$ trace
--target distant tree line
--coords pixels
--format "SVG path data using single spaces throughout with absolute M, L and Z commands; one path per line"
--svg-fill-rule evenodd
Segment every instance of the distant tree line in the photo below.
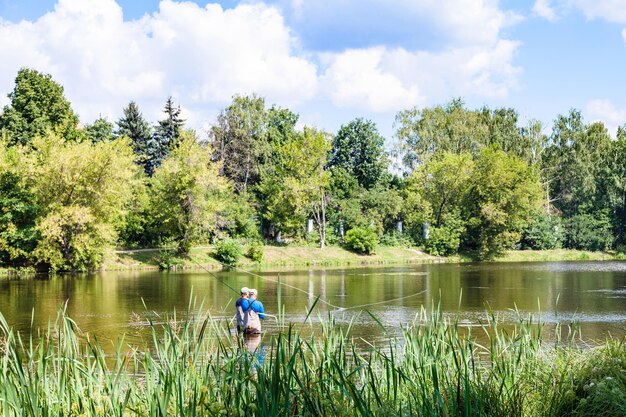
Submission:
M 254 242 L 279 239 L 317 245 L 344 244 L 366 253 L 374 250 L 376 243 L 418 245 L 434 255 L 448 255 L 463 251 L 483 260 L 493 258 L 512 248 L 552 249 L 561 247 L 594 250 L 623 249 L 626 217 L 626 130 L 622 127 L 612 139 L 602 123 L 585 124 L 579 111 L 557 116 L 550 135 L 545 135 L 540 122 L 532 121 L 521 127 L 514 108 L 468 110 L 459 98 L 443 106 L 403 110 L 397 114 L 395 128 L 396 147 L 389 153 L 374 122 L 359 118 L 346 123 L 334 135 L 311 127 L 298 128 L 298 115 L 286 108 L 268 106 L 261 96 L 235 96 L 205 135 L 186 129 L 180 108 L 168 97 L 160 120 L 153 125 L 145 119 L 136 103 L 131 101 L 114 124 L 103 118 L 83 127 L 59 85 L 51 77 L 31 69 L 21 69 L 0 117 L 0 266 L 36 265 L 59 270 L 84 270 L 97 268 L 112 248 L 168 246 L 185 255 L 193 245 L 231 238 Z M 401 164 L 401 169 L 390 170 L 391 161 Z

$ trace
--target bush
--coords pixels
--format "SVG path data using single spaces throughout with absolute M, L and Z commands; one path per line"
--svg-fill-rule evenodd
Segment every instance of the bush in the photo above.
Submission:
M 357 252 L 367 254 L 372 254 L 374 251 L 378 242 L 378 236 L 373 230 L 364 228 L 353 228 L 346 233 L 345 240 L 346 246 L 350 249 Z
M 609 341 L 606 345 L 588 351 L 575 363 L 565 371 L 571 379 L 569 384 L 563 384 L 563 392 L 557 392 L 557 406 L 554 415 L 573 416 L 610 416 L 625 415 L 626 411 L 626 350 L 623 342 Z
M 612 247 L 614 239 L 610 219 L 607 213 L 602 211 L 591 214 L 579 214 L 572 217 L 565 222 L 566 226 L 566 244 L 568 248 L 583 250 L 606 250 Z
M 527 249 L 542 250 L 557 249 L 561 248 L 565 239 L 565 231 L 562 224 L 561 218 L 557 216 L 551 216 L 544 214 L 537 214 L 532 220 L 528 227 L 524 230 L 522 238 L 522 248 Z
M 460 243 L 460 233 L 456 230 L 445 226 L 438 228 L 435 227 L 430 229 L 429 237 L 424 244 L 425 250 L 430 254 L 436 256 L 448 256 L 457 253 Z
M 409 247 L 413 246 L 413 242 L 409 235 L 397 232 L 393 232 L 391 233 L 387 233 L 382 236 L 379 243 L 384 246 L 399 247 Z
M 262 245 L 258 243 L 254 243 L 249 246 L 247 251 L 246 256 L 254 262 L 261 262 L 263 257 L 264 251 L 264 249 Z
M 242 248 L 240 244 L 236 241 L 232 239 L 224 239 L 216 244 L 215 258 L 220 262 L 228 266 L 234 266 L 238 264 L 239 259 L 242 255 Z

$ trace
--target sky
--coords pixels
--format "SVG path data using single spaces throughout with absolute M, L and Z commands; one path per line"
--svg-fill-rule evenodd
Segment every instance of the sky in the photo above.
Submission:
M 534 118 L 543 122 L 547 133 L 554 118 L 576 107 L 588 122 L 603 121 L 612 135 L 626 120 L 626 0 L 265 0 L 178 1 L 166 0 L 0 0 L 0 105 L 6 105 L 18 70 L 26 66 L 50 75 L 65 88 L 65 94 L 83 123 L 91 123 L 99 116 L 115 122 L 131 99 L 136 101 L 147 119 L 155 124 L 169 95 L 181 106 L 188 126 L 204 133 L 235 94 L 256 94 L 265 98 L 267 106 L 287 107 L 300 115 L 300 123 L 333 132 L 358 116 L 375 121 L 384 136 L 392 141 L 395 115 L 402 110 L 435 106 L 460 96 L 469 108 L 512 107 L 519 112 L 522 124 Z

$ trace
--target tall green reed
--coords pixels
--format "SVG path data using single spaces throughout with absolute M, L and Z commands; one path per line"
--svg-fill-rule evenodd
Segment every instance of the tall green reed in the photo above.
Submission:
M 145 347 L 129 346 L 120 337 L 113 353 L 106 353 L 97 339 L 82 333 L 63 308 L 44 332 L 31 332 L 26 339 L 14 332 L 0 315 L 0 416 L 389 416 L 557 416 L 583 408 L 620 410 L 622 399 L 609 384 L 626 371 L 625 345 L 609 340 L 604 348 L 610 356 L 624 359 L 601 368 L 599 364 L 607 355 L 598 350 L 584 351 L 571 344 L 554 345 L 543 341 L 543 325 L 531 316 L 521 316 L 515 326 L 504 328 L 494 314 L 488 312 L 480 330 L 486 334 L 481 345 L 470 328 L 466 328 L 444 314 L 439 306 L 420 312 L 412 323 L 402 329 L 401 336 L 380 344 L 359 345 L 351 336 L 356 317 L 346 325 L 338 323 L 332 314 L 320 320 L 320 331 L 305 337 L 297 324 L 291 324 L 278 334 L 264 337 L 263 344 L 254 352 L 249 351 L 244 340 L 231 332 L 227 323 L 202 314 L 202 307 L 191 302 L 182 320 L 176 312 L 172 318 L 148 317 L 150 340 Z M 588 395 L 588 375 L 603 383 L 603 389 L 593 402 Z M 580 365 L 587 356 L 597 358 L 592 370 Z

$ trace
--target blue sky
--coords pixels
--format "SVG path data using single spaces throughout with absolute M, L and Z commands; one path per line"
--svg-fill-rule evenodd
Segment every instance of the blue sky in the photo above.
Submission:
M 453 97 L 463 97 L 469 107 L 512 107 L 518 110 L 522 120 L 539 119 L 549 129 L 552 119 L 574 107 L 581 110 L 587 121 L 603 120 L 611 132 L 626 122 L 626 85 L 623 74 L 626 67 L 626 1 L 612 0 L 393 0 L 290 0 L 195 2 L 112 0 L 0 0 L 0 104 L 8 103 L 3 94 L 11 91 L 17 70 L 25 65 L 50 74 L 65 87 L 66 94 L 85 124 L 101 115 L 115 121 L 128 101 L 136 100 L 149 120 L 156 121 L 168 94 L 182 105 L 190 127 L 205 130 L 234 94 L 258 93 L 269 103 L 291 108 L 300 114 L 302 124 L 313 125 L 332 132 L 357 116 L 373 119 L 386 137 L 392 138 L 394 116 L 400 110 L 446 103 Z

